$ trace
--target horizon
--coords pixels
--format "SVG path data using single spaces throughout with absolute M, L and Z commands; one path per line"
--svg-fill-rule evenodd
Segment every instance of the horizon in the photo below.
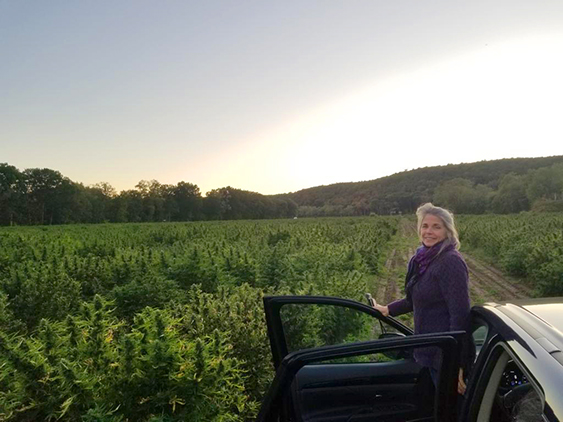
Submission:
M 513 157 L 487 160 L 483 160 L 472 162 L 450 163 L 441 165 L 417 167 L 403 170 L 387 175 L 382 176 L 374 179 L 354 181 L 345 181 L 322 185 L 311 186 L 299 189 L 295 191 L 287 192 L 270 193 L 266 194 L 258 191 L 249 191 L 256 193 L 266 196 L 286 195 L 291 194 L 305 190 L 340 184 L 349 184 L 371 182 L 384 178 L 391 177 L 402 173 L 406 173 L 424 169 L 463 165 L 470 165 L 485 162 L 526 159 L 562 157 L 563 155 L 550 155 L 552 156 L 536 157 Z M 76 180 L 69 179 L 74 183 L 80 184 L 86 187 L 92 187 L 99 183 L 107 183 L 115 189 L 118 195 L 122 192 L 130 190 L 135 190 L 137 184 L 143 181 L 147 181 L 149 182 L 154 180 L 160 183 L 159 179 L 143 179 L 138 181 L 135 186 L 127 189 L 117 189 L 111 182 L 105 181 L 100 181 L 94 184 L 88 185 Z M 193 181 L 185 180 L 179 180 L 170 184 L 174 185 L 183 182 L 190 183 L 200 188 L 201 197 L 205 197 L 210 190 L 206 191 L 201 190 L 200 186 Z M 247 189 L 243 189 L 233 185 L 230 184 L 222 186 L 218 186 L 212 189 L 220 189 L 228 187 L 239 190 L 248 191 Z M 27 169 L 18 168 L 19 171 L 23 171 Z M 63 177 L 69 177 L 61 172 Z M 49 170 L 60 171 L 56 169 L 51 169 Z M 39 168 L 47 168 L 45 167 L 36 167 Z M 3 163 L 6 164 L 13 165 L 9 163 Z
M 394 3 L 363 0 L 345 5 L 333 0 L 268 4 L 252 1 L 243 5 L 217 0 L 203 3 L 172 1 L 156 4 L 146 0 L 88 3 L 47 2 L 0 2 L 0 53 L 5 59 L 0 71 L 0 160 L 20 168 L 51 168 L 86 186 L 106 181 L 120 191 L 132 189 L 140 180 L 156 180 L 167 185 L 183 180 L 197 185 L 203 193 L 226 185 L 267 195 L 293 192 L 318 186 L 374 180 L 412 169 L 520 157 L 560 156 L 563 130 L 559 122 L 563 92 L 563 59 L 552 52 L 563 50 L 563 4 L 555 0 L 487 2 L 483 0 L 458 5 L 444 0 L 424 5 L 412 0 Z

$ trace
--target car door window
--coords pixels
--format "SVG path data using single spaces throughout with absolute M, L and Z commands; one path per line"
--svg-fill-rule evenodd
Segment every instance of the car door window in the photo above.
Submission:
M 485 344 L 488 334 L 489 330 L 489 326 L 483 321 L 479 319 L 472 320 L 472 334 L 473 342 L 475 346 L 475 361 L 477 358 L 482 348 Z
M 400 336 L 396 329 L 371 315 L 356 309 L 328 304 L 312 304 L 290 303 L 284 305 L 280 310 L 280 317 L 287 347 L 289 353 L 299 350 L 323 346 L 335 345 L 366 341 L 393 336 Z

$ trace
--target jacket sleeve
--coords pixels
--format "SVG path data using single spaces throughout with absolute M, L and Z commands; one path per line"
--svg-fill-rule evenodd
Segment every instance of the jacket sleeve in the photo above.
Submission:
M 412 302 L 408 297 L 401 299 L 397 300 L 387 305 L 389 310 L 390 315 L 394 317 L 397 316 L 408 313 L 413 311 L 413 307 Z
M 447 256 L 443 261 L 440 270 L 437 274 L 440 289 L 445 300 L 449 315 L 449 327 L 450 331 L 461 330 L 467 330 L 468 328 L 470 307 L 468 269 L 462 257 L 458 253 Z
M 471 365 L 473 353 L 470 329 L 470 312 L 469 281 L 467 265 L 459 253 L 455 253 L 444 258 L 441 270 L 437 275 L 439 286 L 445 300 L 449 315 L 449 331 L 466 331 L 467 335 L 463 338 L 461 362 L 463 367 L 467 368 Z

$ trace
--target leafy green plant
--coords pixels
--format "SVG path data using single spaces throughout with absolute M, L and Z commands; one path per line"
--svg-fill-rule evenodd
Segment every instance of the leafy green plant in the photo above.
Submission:
M 243 421 L 252 420 L 274 374 L 261 299 L 266 294 L 318 294 L 362 300 L 368 281 L 380 268 L 381 254 L 396 229 L 397 218 L 365 218 L 317 219 L 149 224 L 130 224 L 0 228 L 0 420 L 13 421 L 47 420 L 76 421 Z M 308 324 L 299 325 L 303 335 L 316 342 L 340 341 L 353 319 L 320 314 L 308 316 Z

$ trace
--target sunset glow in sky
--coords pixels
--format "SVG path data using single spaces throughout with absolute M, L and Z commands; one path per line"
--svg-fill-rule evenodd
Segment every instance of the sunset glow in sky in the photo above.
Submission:
M 368 180 L 419 167 L 514 157 L 563 155 L 563 1 L 430 2 L 361 0 L 350 2 L 325 0 L 302 2 L 163 1 L 159 2 L 132 0 L 115 2 L 0 1 L 0 159 L 21 169 L 47 166 L 84 185 L 107 181 L 119 190 L 130 189 L 142 178 L 175 184 L 182 180 L 197 184 L 203 192 L 228 185 L 267 194 L 293 191 L 323 184 Z

